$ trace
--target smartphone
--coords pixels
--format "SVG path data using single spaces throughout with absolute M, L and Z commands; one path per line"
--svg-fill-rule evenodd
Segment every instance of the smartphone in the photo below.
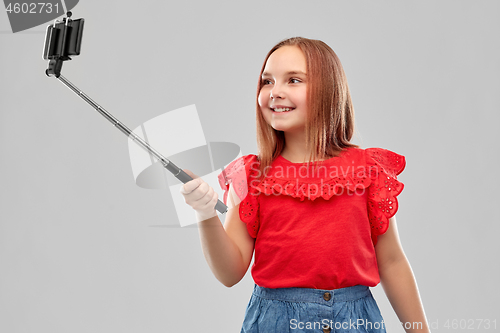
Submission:
M 61 60 L 71 60 L 70 56 L 75 56 L 80 54 L 81 44 L 83 32 L 84 18 L 76 19 L 75 20 L 65 19 L 62 21 L 58 21 L 54 24 L 49 25 L 46 32 L 45 43 L 43 55 L 43 59 L 48 60 L 58 59 Z

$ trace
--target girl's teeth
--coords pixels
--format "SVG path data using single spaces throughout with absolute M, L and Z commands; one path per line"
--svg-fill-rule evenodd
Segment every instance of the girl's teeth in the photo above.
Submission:
M 277 108 L 273 110 L 276 112 L 284 112 L 291 111 L 291 109 L 289 108 Z

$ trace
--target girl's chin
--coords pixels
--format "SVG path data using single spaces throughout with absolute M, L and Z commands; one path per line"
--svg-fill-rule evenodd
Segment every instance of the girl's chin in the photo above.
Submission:
M 287 132 L 292 133 L 290 132 L 295 131 L 295 128 L 292 128 L 288 126 L 283 126 L 275 125 L 271 127 L 274 127 L 272 128 L 278 131 Z

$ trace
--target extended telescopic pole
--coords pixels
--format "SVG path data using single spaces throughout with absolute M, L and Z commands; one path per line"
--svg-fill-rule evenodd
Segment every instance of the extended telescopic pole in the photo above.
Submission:
M 193 179 L 191 177 L 169 160 L 162 155 L 141 138 L 131 131 L 131 130 L 93 100 L 63 76 L 59 74 L 54 76 L 85 101 L 107 119 L 116 127 L 125 134 L 130 137 L 133 141 L 155 157 L 168 170 L 178 179 L 182 182 L 185 183 Z M 224 203 L 219 200 L 214 208 L 222 214 L 227 212 L 228 208 Z

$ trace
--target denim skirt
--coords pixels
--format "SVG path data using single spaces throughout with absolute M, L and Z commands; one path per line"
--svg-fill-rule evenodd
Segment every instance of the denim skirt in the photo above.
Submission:
M 379 309 L 369 287 L 360 285 L 344 288 L 329 290 L 302 288 L 280 288 L 274 289 L 266 288 L 255 285 L 252 295 L 247 307 L 241 333 L 270 333 L 275 332 L 279 333 L 340 332 L 360 332 L 379 333 L 386 332 L 385 325 Z

